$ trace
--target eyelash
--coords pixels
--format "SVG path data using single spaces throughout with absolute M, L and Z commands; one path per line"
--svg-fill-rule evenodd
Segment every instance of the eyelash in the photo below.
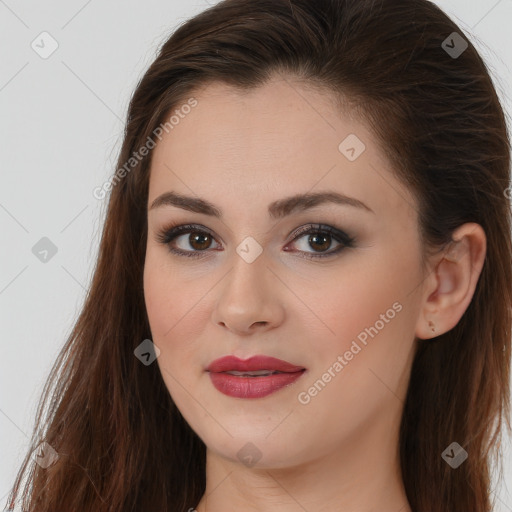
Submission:
M 330 235 L 333 239 L 342 244 L 339 248 L 333 251 L 324 253 L 306 253 L 299 251 L 303 253 L 301 257 L 308 259 L 315 259 L 331 257 L 339 253 L 345 249 L 354 247 L 355 238 L 352 238 L 342 231 L 330 226 L 318 224 L 309 224 L 297 230 L 294 234 L 293 242 L 307 234 L 315 234 Z M 170 243 L 180 235 L 193 232 L 193 233 L 206 234 L 215 240 L 209 230 L 199 225 L 185 224 L 187 225 L 172 225 L 165 228 L 156 235 L 157 242 L 167 245 L 170 252 L 179 256 L 191 257 L 196 258 L 205 256 L 202 253 L 208 252 L 208 250 L 198 251 L 185 251 L 171 247 Z

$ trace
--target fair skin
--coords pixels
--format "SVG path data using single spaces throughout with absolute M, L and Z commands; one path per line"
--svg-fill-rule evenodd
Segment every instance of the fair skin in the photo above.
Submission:
M 416 344 L 454 328 L 471 301 L 485 256 L 485 234 L 478 224 L 465 224 L 454 233 L 455 251 L 430 257 L 428 270 L 422 270 L 416 199 L 392 176 L 389 165 L 369 130 L 358 119 L 335 112 L 331 97 L 289 79 L 276 78 L 265 85 L 244 94 L 223 84 L 210 84 L 193 93 L 199 104 L 163 137 L 152 154 L 148 207 L 148 233 L 144 280 L 144 292 L 153 341 L 160 351 L 157 361 L 164 381 L 179 410 L 207 447 L 206 492 L 196 508 L 197 512 L 268 511 L 412 512 L 405 494 L 398 457 L 398 431 Z M 299 380 L 267 397 L 247 399 L 226 396 L 213 386 L 205 366 L 215 359 L 231 354 L 243 359 L 261 353 L 307 368 Z M 331 191 L 362 201 L 368 208 L 326 203 L 276 219 L 269 216 L 268 204 L 293 195 Z M 223 212 L 220 218 L 167 205 L 150 208 L 155 199 L 169 191 L 207 200 Z M 353 246 L 325 258 L 309 259 L 299 257 L 332 252 L 343 244 L 330 235 L 312 242 L 309 234 L 294 235 L 297 228 L 310 224 L 336 227 L 356 239 Z M 200 225 L 179 235 L 169 245 L 180 251 L 202 253 L 196 258 L 175 255 L 156 236 L 170 223 Z M 376 326 L 377 331 L 350 361 L 332 376 L 333 365 L 364 330 Z M 355 134 L 367 147 L 353 162 L 346 158 L 337 147 L 350 134 Z M 236 248 L 250 235 L 263 250 L 251 264 L 239 255 Z M 237 454 L 248 442 L 253 444 L 259 459 L 251 466 Z M 331 379 L 319 393 L 306 393 L 331 367 Z

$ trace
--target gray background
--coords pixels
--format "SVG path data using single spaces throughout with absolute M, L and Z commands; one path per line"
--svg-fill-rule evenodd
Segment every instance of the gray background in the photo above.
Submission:
M 123 129 L 123 123 L 130 96 L 138 80 L 155 56 L 159 45 L 177 25 L 209 6 L 206 0 L 153 0 L 137 3 L 132 0 L 103 2 L 98 0 L 36 1 L 0 0 L 0 119 L 1 161 L 0 216 L 2 239 L 0 285 L 0 306 L 2 325 L 2 348 L 0 383 L 0 498 L 2 507 L 23 456 L 32 430 L 36 404 L 46 378 L 77 316 L 92 274 L 106 203 L 93 198 L 91 190 L 105 182 L 114 171 Z M 512 0 L 437 0 L 437 4 L 457 22 L 477 47 L 490 67 L 499 93 L 509 116 L 512 111 L 510 95 L 512 80 L 512 38 L 510 32 Z M 506 471 L 504 479 L 510 487 L 496 486 L 497 512 L 512 512 L 512 453 L 510 439 L 506 439 Z M 58 49 L 45 60 L 30 46 L 34 40 L 41 46 L 39 35 L 46 30 L 58 43 Z M 32 252 L 32 247 L 43 237 L 48 237 L 57 248 L 56 254 L 43 264 Z M 49 50 L 51 42 L 47 37 L 44 49 Z

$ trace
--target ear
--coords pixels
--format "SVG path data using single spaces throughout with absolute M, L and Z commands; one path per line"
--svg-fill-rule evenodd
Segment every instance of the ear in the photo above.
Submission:
M 432 259 L 429 267 L 432 269 L 424 282 L 422 302 L 415 333 L 416 337 L 422 339 L 429 339 L 440 335 L 452 329 L 460 320 L 470 303 L 474 293 L 484 262 L 486 254 L 486 236 L 482 227 L 475 223 L 466 223 L 458 228 L 452 235 L 452 242 L 440 254 L 436 254 Z

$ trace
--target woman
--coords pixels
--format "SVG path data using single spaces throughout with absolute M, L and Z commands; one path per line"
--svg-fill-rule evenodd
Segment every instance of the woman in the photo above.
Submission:
M 10 499 L 12 508 L 23 475 L 29 472 L 30 487 L 24 488 L 26 510 L 120 511 L 139 510 L 216 512 L 220 510 L 480 512 L 492 510 L 490 472 L 502 430 L 510 428 L 508 402 L 511 349 L 511 268 L 510 207 L 506 192 L 510 184 L 510 144 L 504 114 L 484 63 L 464 34 L 437 6 L 425 0 L 225 0 L 181 25 L 163 46 L 133 94 L 117 170 L 110 181 L 93 192 L 96 198 L 111 193 L 98 261 L 86 304 L 45 389 L 46 417 L 40 407 L 34 442 L 37 455 L 24 461 Z

